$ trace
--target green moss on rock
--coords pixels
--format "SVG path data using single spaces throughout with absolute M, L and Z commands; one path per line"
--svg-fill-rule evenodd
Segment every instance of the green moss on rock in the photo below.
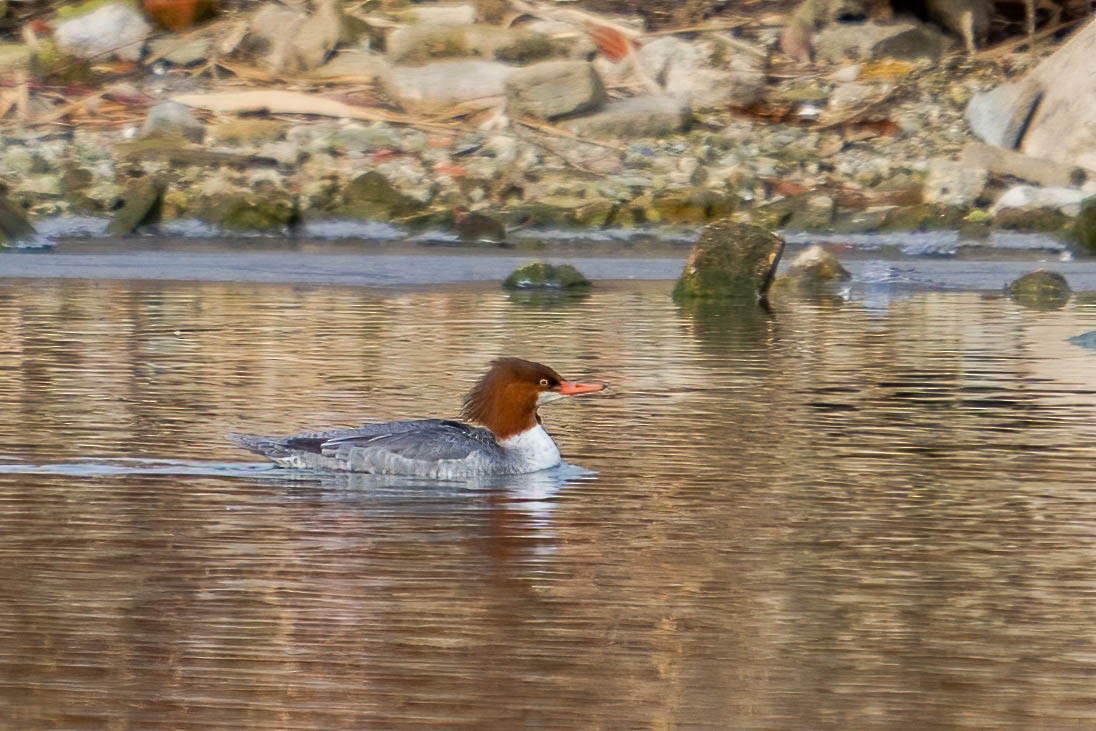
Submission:
M 724 219 L 710 224 L 703 230 L 686 263 L 685 268 L 674 289 L 673 296 L 676 301 L 695 300 L 764 300 L 784 247 L 784 240 L 769 229 L 728 219 Z
M 1073 235 L 1076 242 L 1086 251 L 1090 253 L 1096 253 L 1096 197 L 1092 197 L 1083 201 L 1079 214 L 1074 224 Z
M 1022 305 L 1036 309 L 1058 309 L 1064 306 L 1069 300 L 1072 294 L 1072 290 L 1064 276 L 1056 272 L 1040 269 L 1023 275 L 1008 285 L 1006 291 L 1010 298 Z
M 591 282 L 573 266 L 568 264 L 554 265 L 543 262 L 535 262 L 519 268 L 510 274 L 504 282 L 503 287 L 508 289 L 525 290 L 533 289 L 570 290 L 587 288 L 591 286 Z
M 250 193 L 238 193 L 220 196 L 207 204 L 203 218 L 221 230 L 239 232 L 280 233 L 292 228 L 300 217 L 296 204 L 288 194 L 266 193 L 261 196 Z

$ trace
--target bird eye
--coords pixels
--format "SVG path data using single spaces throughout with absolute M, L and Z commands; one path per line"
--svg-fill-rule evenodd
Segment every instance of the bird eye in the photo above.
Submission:
M 548 379 L 544 378 L 541 378 L 539 384 L 543 387 L 548 387 L 549 383 Z

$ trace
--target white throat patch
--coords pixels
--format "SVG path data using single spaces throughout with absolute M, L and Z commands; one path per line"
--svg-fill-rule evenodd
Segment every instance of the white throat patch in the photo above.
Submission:
M 500 442 L 500 444 L 507 452 L 509 460 L 521 468 L 520 472 L 529 472 L 542 470 L 558 465 L 561 461 L 561 456 L 557 446 L 540 424 Z

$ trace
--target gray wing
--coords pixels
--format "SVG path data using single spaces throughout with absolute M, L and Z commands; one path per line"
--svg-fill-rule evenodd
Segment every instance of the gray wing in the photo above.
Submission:
M 380 425 L 366 425 L 361 428 L 332 434 L 319 446 L 322 456 L 346 463 L 353 471 L 396 473 L 423 473 L 416 465 L 421 465 L 425 468 L 445 467 L 444 463 L 450 463 L 449 469 L 459 472 L 465 469 L 475 469 L 472 463 L 494 462 L 504 454 L 491 431 L 454 421 L 433 419 L 387 423 Z

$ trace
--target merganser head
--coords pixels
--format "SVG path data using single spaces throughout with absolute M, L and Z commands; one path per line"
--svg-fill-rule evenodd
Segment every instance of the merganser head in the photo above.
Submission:
M 498 439 L 503 440 L 536 426 L 539 422 L 537 407 L 564 397 L 601 391 L 607 387 L 605 383 L 565 381 L 556 371 L 545 365 L 517 358 L 500 358 L 493 361 L 489 370 L 472 388 L 465 399 L 461 414 L 464 419 L 481 424 L 492 431 Z

